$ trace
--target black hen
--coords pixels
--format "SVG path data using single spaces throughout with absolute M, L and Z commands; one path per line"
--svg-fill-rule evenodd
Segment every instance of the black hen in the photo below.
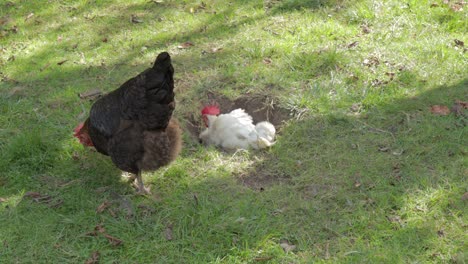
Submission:
M 171 116 L 175 107 L 174 94 L 174 82 L 173 78 L 174 70 L 171 63 L 171 59 L 168 53 L 164 52 L 158 55 L 153 67 L 148 69 L 124 83 L 121 87 L 97 100 L 92 106 L 89 118 L 75 129 L 75 135 L 83 145 L 95 147 L 98 152 L 110 156 L 114 164 L 120 169 L 135 175 L 138 192 L 143 193 L 149 193 L 148 189 L 144 187 L 141 175 L 142 171 L 154 170 L 168 164 L 176 158 L 181 149 L 181 132 L 178 122 Z

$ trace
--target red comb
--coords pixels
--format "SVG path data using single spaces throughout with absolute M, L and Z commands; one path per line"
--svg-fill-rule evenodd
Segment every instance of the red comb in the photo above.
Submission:
M 205 107 L 204 107 L 201 112 L 203 116 L 204 115 L 219 115 L 220 113 L 220 108 L 219 110 L 218 106 L 214 105 L 209 105 Z

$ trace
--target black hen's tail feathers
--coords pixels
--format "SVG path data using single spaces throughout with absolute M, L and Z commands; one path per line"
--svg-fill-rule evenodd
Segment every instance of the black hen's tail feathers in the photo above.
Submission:
M 175 107 L 174 94 L 174 81 L 173 77 L 174 71 L 171 61 L 170 55 L 166 52 L 163 52 L 158 55 L 152 68 L 144 72 L 145 78 L 146 98 L 147 102 L 146 107 L 139 112 L 139 119 L 144 127 L 148 129 L 161 129 L 166 128 L 172 115 L 172 113 Z
M 163 71 L 167 69 L 172 68 L 171 59 L 170 55 L 166 52 L 161 52 L 157 57 L 153 66 L 153 68 L 158 69 L 156 70 L 161 70 Z
M 160 104 L 170 104 L 174 99 L 174 78 L 173 80 L 174 70 L 171 61 L 170 55 L 166 52 L 161 52 L 157 57 L 152 68 L 148 69 L 139 75 L 144 78 L 144 85 L 146 92 L 146 96 L 149 101 Z

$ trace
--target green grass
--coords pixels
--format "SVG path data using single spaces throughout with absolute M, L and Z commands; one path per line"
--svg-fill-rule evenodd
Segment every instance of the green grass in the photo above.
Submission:
M 468 55 L 466 48 L 455 44 L 455 39 L 468 43 L 468 5 L 457 11 L 454 2 L 430 1 L 311 0 L 255 1 L 122 1 L 32 1 L 11 0 L 0 3 L 0 45 L 0 263 L 84 263 L 97 250 L 101 263 L 464 263 L 468 261 L 467 202 L 461 198 L 467 191 L 467 114 L 438 116 L 429 112 L 432 105 L 451 105 L 457 100 L 468 101 Z M 168 167 L 144 176 L 154 193 L 150 198 L 137 197 L 108 158 L 83 148 L 72 136 L 72 129 L 84 118 L 92 103 L 79 98 L 76 94 L 95 89 L 110 91 L 147 67 L 160 51 L 170 51 L 174 61 L 178 107 L 175 114 L 184 125 L 212 92 L 233 99 L 246 94 L 267 94 L 296 116 L 282 126 L 275 146 L 268 151 L 227 153 L 202 146 L 186 131 L 184 135 L 184 149 L 178 160 Z M 113 246 L 102 234 L 92 237 L 90 233 L 101 223 L 106 233 L 123 241 L 121 246 Z M 279 246 L 284 239 L 297 247 L 287 253 Z M 99 214 L 96 209 L 107 200 L 109 207 Z M 194 44 L 185 50 L 177 47 L 188 40 Z M 22 197 L 29 192 L 40 193 L 40 198 Z M 143 23 L 131 23 L 131 15 L 136 15 Z

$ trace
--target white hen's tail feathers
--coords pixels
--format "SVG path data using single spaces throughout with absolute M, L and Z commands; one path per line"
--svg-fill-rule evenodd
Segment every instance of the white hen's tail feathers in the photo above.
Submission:
M 256 149 L 261 149 L 269 147 L 273 145 L 276 131 L 275 127 L 271 123 L 267 121 L 256 123 L 255 128 L 255 132 L 251 133 L 248 138 L 249 138 L 249 145 Z M 252 117 L 246 113 L 244 109 L 239 108 L 234 110 L 228 114 L 236 118 L 239 123 L 246 127 L 251 126 L 253 122 Z
M 271 146 L 275 143 L 274 141 L 276 130 L 274 126 L 269 122 L 265 121 L 256 124 L 255 129 L 257 133 L 258 138 L 257 143 L 259 149 L 261 149 L 266 148 Z

